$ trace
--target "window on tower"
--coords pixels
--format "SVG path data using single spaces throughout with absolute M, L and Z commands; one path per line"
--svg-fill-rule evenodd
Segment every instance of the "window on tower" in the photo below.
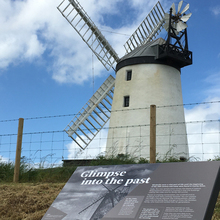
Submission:
M 129 106 L 130 97 L 128 96 L 124 96 L 124 105 L 122 106 L 126 107 L 130 107 Z
M 126 80 L 129 81 L 131 80 L 132 76 L 132 70 L 128 70 L 126 73 Z

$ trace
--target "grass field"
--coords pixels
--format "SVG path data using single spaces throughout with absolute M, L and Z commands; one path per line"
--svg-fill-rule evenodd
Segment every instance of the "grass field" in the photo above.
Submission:
M 3 220 L 40 220 L 46 212 L 61 190 L 65 184 L 63 183 L 42 183 L 38 184 L 28 183 L 22 183 L 16 184 L 8 183 L 6 184 L 0 184 L 0 194 L 1 192 L 0 201 L 0 219 Z
M 6 164 L 0 162 L 0 220 L 40 220 L 46 212 L 57 196 L 63 187 L 74 171 L 76 167 L 62 167 L 46 169 L 28 169 L 24 162 L 21 164 L 20 175 L 20 183 L 12 183 L 13 175 L 14 165 L 10 163 Z M 122 164 L 127 164 L 136 163 L 133 159 L 127 156 L 123 156 L 121 157 L 113 158 L 110 160 L 103 157 L 99 158 L 100 160 L 95 162 L 92 166 L 97 165 Z M 212 220 L 220 220 L 220 194 L 213 214 Z M 164 162 L 179 162 L 174 158 L 169 158 L 169 161 L 161 161 Z M 139 163 L 143 163 L 148 161 L 140 160 Z

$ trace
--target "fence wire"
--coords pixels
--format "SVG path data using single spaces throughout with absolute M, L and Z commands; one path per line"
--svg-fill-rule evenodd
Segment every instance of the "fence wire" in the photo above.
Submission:
M 61 166 L 64 160 L 89 159 L 93 159 L 100 155 L 105 155 L 106 151 L 106 143 L 108 138 L 114 139 L 116 137 L 108 137 L 108 133 L 112 129 L 122 129 L 127 132 L 122 136 L 118 135 L 117 139 L 112 146 L 112 151 L 121 147 L 123 153 L 132 152 L 134 156 L 149 158 L 149 145 L 148 141 L 150 134 L 150 125 L 147 121 L 141 125 L 127 126 L 120 126 L 112 128 L 107 124 L 95 138 L 87 148 L 83 150 L 62 130 L 75 114 L 69 114 L 65 115 L 24 118 L 24 126 L 22 146 L 22 159 L 31 167 L 45 168 L 48 167 Z M 186 122 L 180 121 L 173 122 L 158 120 L 156 126 L 156 130 L 167 129 L 162 135 L 158 132 L 157 137 L 158 144 L 160 139 L 164 140 L 163 144 L 157 145 L 157 149 L 166 147 L 170 152 L 175 151 L 175 144 L 171 144 L 173 139 L 178 139 L 185 138 L 186 134 L 175 132 L 174 126 L 180 126 L 184 124 L 186 127 L 189 152 L 189 157 L 193 160 L 199 160 L 203 161 L 220 157 L 220 118 L 219 111 L 220 101 L 189 104 L 186 106 L 195 106 L 198 110 L 212 108 L 214 104 L 216 112 L 205 115 L 209 117 L 200 116 L 192 118 L 190 114 L 194 111 L 190 109 L 186 109 Z M 14 162 L 15 160 L 17 137 L 18 119 L 0 120 L 0 162 Z M 183 107 L 182 105 L 171 105 L 169 106 L 158 106 L 157 111 L 163 111 L 164 108 Z M 126 142 L 125 146 L 119 146 L 120 138 L 125 138 Z M 158 157 L 162 158 L 166 156 L 166 153 L 160 154 L 159 152 Z M 147 117 L 150 108 L 145 108 Z M 134 128 L 138 131 L 131 132 Z M 132 109 L 134 111 L 141 109 Z

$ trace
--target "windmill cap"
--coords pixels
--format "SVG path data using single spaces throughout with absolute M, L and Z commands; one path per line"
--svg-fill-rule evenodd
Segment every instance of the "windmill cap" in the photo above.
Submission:
M 165 44 L 166 42 L 163 38 L 159 38 L 157 39 L 134 49 L 133 51 L 121 58 L 117 64 L 116 68 L 116 72 L 120 69 L 127 66 L 141 64 L 162 64 L 172 66 L 177 69 L 180 70 L 181 67 L 176 63 L 174 62 L 167 62 L 167 60 L 161 60 L 156 58 L 158 58 L 159 46 Z
M 156 52 L 154 46 L 157 45 L 161 45 L 166 43 L 166 41 L 162 38 L 157 38 L 159 39 L 149 42 L 148 43 L 134 49 L 133 51 L 121 58 L 119 62 L 125 59 L 127 59 L 135 57 L 151 56 L 155 56 L 156 54 Z

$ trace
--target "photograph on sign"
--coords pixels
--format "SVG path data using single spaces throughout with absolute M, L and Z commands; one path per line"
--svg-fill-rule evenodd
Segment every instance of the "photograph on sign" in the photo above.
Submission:
M 121 165 L 77 167 L 77 169 L 66 184 L 45 215 L 41 220 L 97 220 L 101 219 L 105 220 L 140 219 L 151 219 L 155 220 L 164 219 L 176 219 L 180 220 L 187 219 L 211 219 L 214 208 L 217 198 L 220 186 L 220 177 L 219 172 L 220 162 L 198 162 L 186 163 L 147 164 Z

